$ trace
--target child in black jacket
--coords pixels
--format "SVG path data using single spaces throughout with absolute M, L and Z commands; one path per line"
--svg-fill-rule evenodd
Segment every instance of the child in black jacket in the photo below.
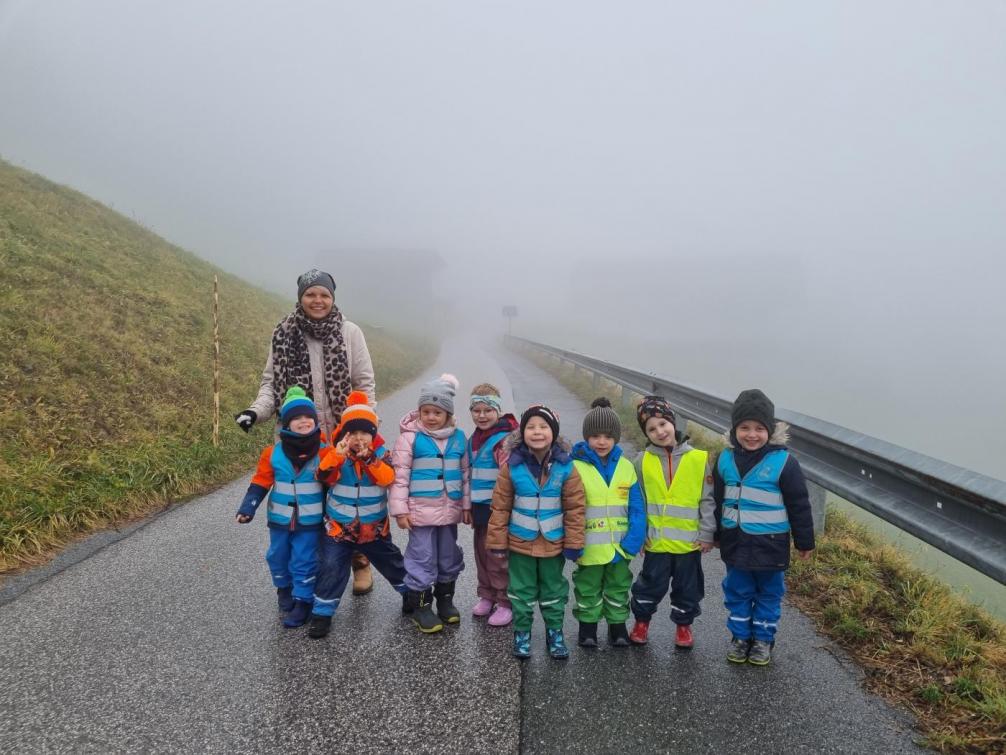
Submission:
M 798 461 L 786 447 L 788 425 L 775 422 L 773 404 L 761 390 L 743 390 L 734 403 L 732 413 L 731 446 L 721 453 L 713 473 L 718 542 L 727 573 L 723 581 L 724 601 L 729 613 L 727 625 L 733 636 L 727 659 L 732 662 L 766 665 L 770 662 L 785 589 L 784 574 L 789 565 L 791 532 L 800 558 L 807 559 L 815 546 L 813 522 L 806 483 Z

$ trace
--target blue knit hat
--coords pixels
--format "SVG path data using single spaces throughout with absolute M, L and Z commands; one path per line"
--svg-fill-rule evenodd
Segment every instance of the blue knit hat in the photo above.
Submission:
M 286 392 L 280 411 L 280 419 L 283 427 L 287 427 L 292 420 L 298 417 L 305 416 L 311 417 L 317 423 L 318 419 L 316 407 L 312 400 L 300 386 L 293 386 Z

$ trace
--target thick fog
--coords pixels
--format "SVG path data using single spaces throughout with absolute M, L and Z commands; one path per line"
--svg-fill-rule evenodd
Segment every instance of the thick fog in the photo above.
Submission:
M 0 156 L 92 195 L 186 248 L 246 278 L 293 297 L 296 274 L 315 264 L 332 271 L 339 282 L 337 300 L 350 317 L 396 327 L 417 311 L 437 313 L 421 322 L 457 322 L 492 337 L 503 329 L 501 305 L 519 306 L 514 332 L 677 377 L 732 397 L 741 388 L 760 385 L 782 406 L 831 420 L 1001 478 L 1006 447 L 1006 295 L 1006 5 L 1000 1 L 638 2 L 242 2 L 64 1 L 0 0 Z

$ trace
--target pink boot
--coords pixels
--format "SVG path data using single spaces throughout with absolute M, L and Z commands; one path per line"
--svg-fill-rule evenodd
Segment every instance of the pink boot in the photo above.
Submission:
M 505 626 L 511 623 L 512 619 L 512 612 L 510 608 L 502 605 L 497 605 L 495 609 L 488 619 L 488 624 L 495 627 Z
M 489 615 L 492 611 L 494 605 L 492 601 L 485 598 L 481 598 L 475 605 L 472 610 L 473 615 L 477 617 L 481 617 Z

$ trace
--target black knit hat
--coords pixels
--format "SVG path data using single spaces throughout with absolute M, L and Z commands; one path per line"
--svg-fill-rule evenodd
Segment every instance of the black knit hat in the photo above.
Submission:
M 677 422 L 675 414 L 669 402 L 663 396 L 650 395 L 643 398 L 637 406 L 637 421 L 641 430 L 645 433 L 645 429 L 648 419 L 655 417 L 661 417 L 672 423 L 677 431 Z
M 533 417 L 539 417 L 545 420 L 552 431 L 553 437 L 553 441 L 559 438 L 559 418 L 558 414 L 544 405 L 539 404 L 528 407 L 521 416 L 519 428 L 522 440 L 524 432 L 529 421 Z
M 759 389 L 747 389 L 740 393 L 733 404 L 731 416 L 731 430 L 735 429 L 742 421 L 751 420 L 761 423 L 771 434 L 775 428 L 774 403 Z
M 613 438 L 616 443 L 620 440 L 621 430 L 621 424 L 618 415 L 611 407 L 610 401 L 604 397 L 599 397 L 592 402 L 590 411 L 587 412 L 584 418 L 582 427 L 584 440 L 600 434 L 606 434 Z

